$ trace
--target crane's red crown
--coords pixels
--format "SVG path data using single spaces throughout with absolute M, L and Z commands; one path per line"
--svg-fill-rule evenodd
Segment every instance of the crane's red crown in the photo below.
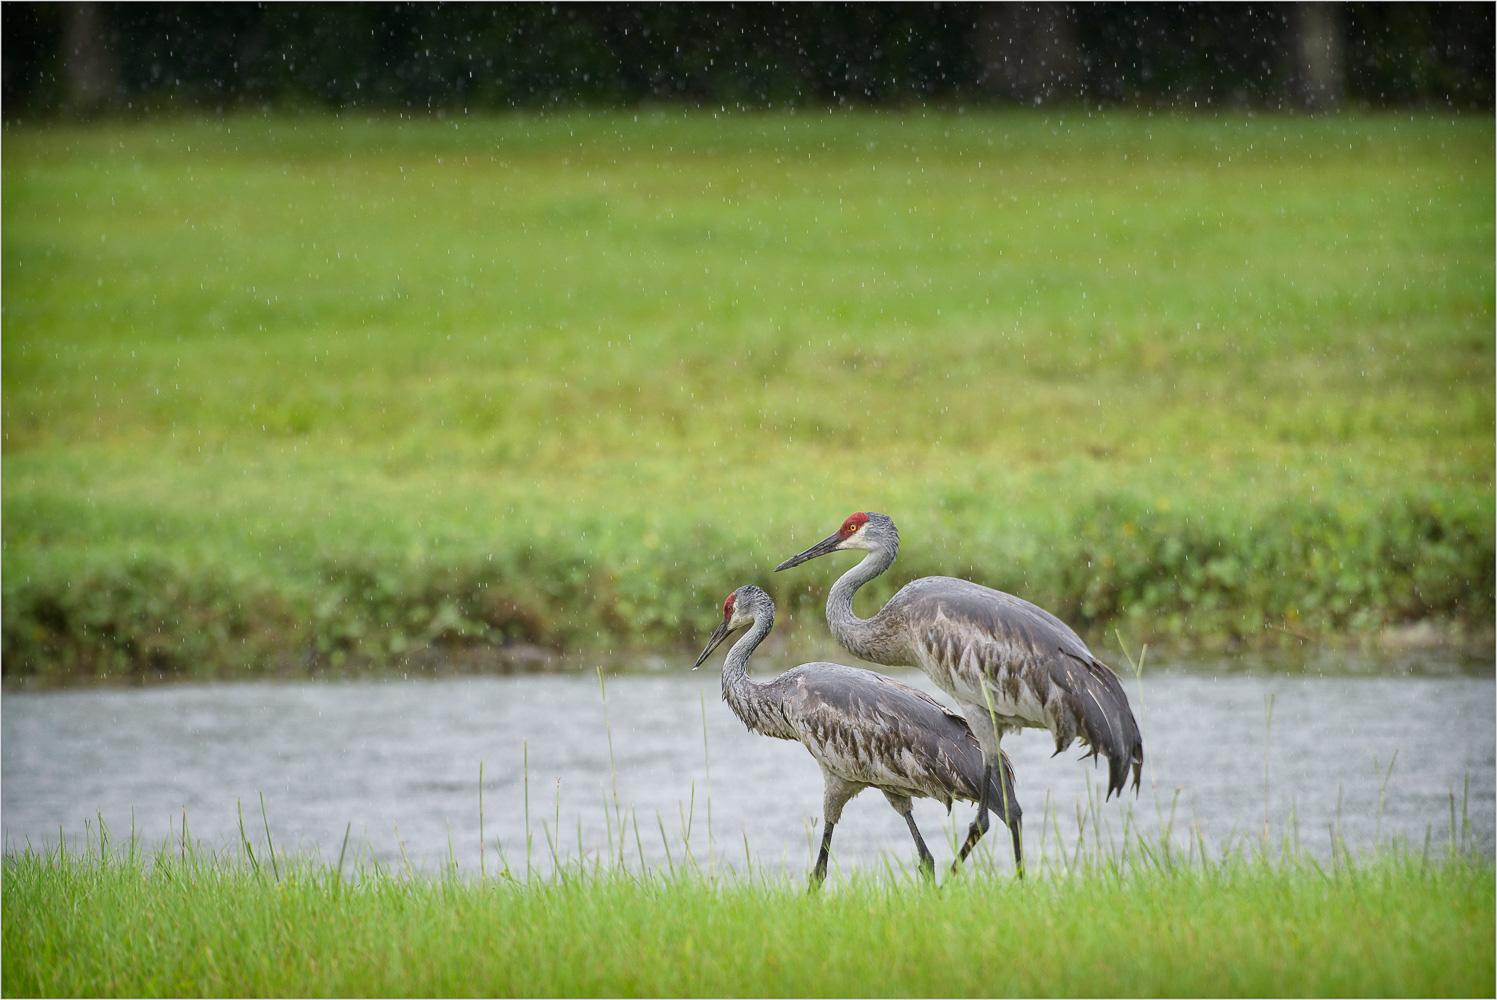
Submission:
M 845 538 L 855 533 L 858 529 L 869 521 L 868 515 L 863 512 L 856 512 L 846 519 L 839 531 L 839 537 Z
M 729 594 L 724 602 L 723 607 L 723 617 L 726 619 L 731 618 L 736 600 L 736 592 Z

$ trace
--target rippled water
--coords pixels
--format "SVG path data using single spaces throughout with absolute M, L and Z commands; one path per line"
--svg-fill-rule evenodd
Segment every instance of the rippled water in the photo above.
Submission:
M 808 864 L 821 801 L 820 774 L 803 747 L 747 733 L 719 699 L 717 674 L 700 673 L 625 674 L 606 679 L 612 751 L 597 676 L 579 673 L 396 681 L 228 684 L 6 693 L 3 700 L 3 828 L 7 849 L 81 838 L 100 815 L 117 838 L 133 827 L 151 844 L 179 837 L 184 810 L 192 837 L 214 848 L 238 843 L 241 802 L 247 834 L 259 850 L 265 838 L 260 794 L 277 850 L 302 849 L 335 859 L 351 823 L 351 848 L 434 873 L 453 857 L 463 872 L 479 867 L 479 767 L 483 763 L 484 830 L 490 871 L 500 863 L 499 844 L 513 870 L 525 869 L 527 777 L 532 865 L 548 869 L 553 837 L 564 857 L 609 850 L 616 784 L 630 862 L 680 862 L 687 830 L 693 855 L 705 864 L 710 850 L 715 864 L 742 864 L 746 849 L 756 864 L 802 872 Z M 1396 836 L 1443 845 L 1464 813 L 1478 849 L 1491 852 L 1494 840 L 1494 682 L 1491 676 L 1293 676 L 1234 672 L 1225 664 L 1190 671 L 1153 670 L 1128 688 L 1144 724 L 1148 761 L 1143 795 L 1100 807 L 1102 819 L 1118 836 L 1127 808 L 1147 827 L 1157 823 L 1156 794 L 1166 815 L 1178 787 L 1175 827 L 1196 823 L 1210 845 L 1262 833 L 1265 819 L 1265 745 L 1268 823 L 1276 839 L 1297 830 L 1301 846 L 1325 856 L 1334 824 L 1354 849 Z M 1054 758 L 1048 733 L 1028 731 L 1004 742 L 1016 766 L 1030 854 L 1076 843 L 1077 816 L 1104 775 L 1073 751 Z M 877 792 L 866 792 L 849 806 L 835 834 L 833 856 L 843 868 L 914 857 L 908 832 Z M 950 838 L 964 831 L 974 808 L 916 801 L 916 817 L 938 857 L 950 856 Z M 933 690 L 923 674 L 892 671 L 914 685 Z M 1006 868 L 1006 837 L 991 838 L 995 855 Z M 1274 696 L 1271 726 L 1265 726 L 1268 695 Z

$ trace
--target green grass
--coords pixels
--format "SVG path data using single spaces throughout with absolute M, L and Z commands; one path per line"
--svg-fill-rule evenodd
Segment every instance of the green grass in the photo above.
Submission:
M 916 575 L 951 572 L 1030 597 L 1096 636 L 1118 626 L 1137 640 L 1230 641 L 1368 633 L 1419 620 L 1484 632 L 1493 622 L 1494 128 L 1489 116 L 1181 117 L 924 113 L 714 115 L 666 112 L 495 118 L 238 117 L 5 130 L 3 201 L 4 669 L 7 675 L 169 671 L 203 674 L 378 661 L 518 641 L 574 648 L 693 641 L 734 586 L 764 584 L 793 620 L 812 628 L 836 559 L 776 577 L 768 570 L 860 508 L 887 511 L 901 526 L 905 549 L 878 597 Z
M 1044 876 L 1021 882 L 970 872 L 935 890 L 904 880 L 861 876 L 834 881 L 819 895 L 783 879 L 637 875 L 581 870 L 539 883 L 412 878 L 367 870 L 342 879 L 330 866 L 282 861 L 278 876 L 217 856 L 70 856 L 29 851 L 5 855 L 3 867 L 3 984 L 8 995 L 1490 995 L 1494 980 L 1492 865 L 1452 855 L 1435 861 L 1398 853 L 1330 869 L 1244 857 L 1182 869 L 1150 868 L 1120 878 L 1101 873 Z

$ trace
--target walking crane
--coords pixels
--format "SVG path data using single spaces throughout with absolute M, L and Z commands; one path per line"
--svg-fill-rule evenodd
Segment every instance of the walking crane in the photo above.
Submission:
M 907 823 L 919 855 L 922 875 L 934 877 L 934 860 L 912 816 L 912 797 L 934 798 L 950 808 L 953 800 L 990 802 L 1010 829 L 1016 867 L 1022 876 L 1021 815 L 1013 790 L 1013 770 L 1006 756 L 999 754 L 1000 766 L 986 767 L 984 753 L 965 720 L 926 694 L 882 674 L 828 662 L 804 663 L 763 684 L 749 678 L 747 660 L 773 628 L 775 609 L 772 599 L 760 588 L 750 585 L 737 588 L 723 603 L 723 617 L 694 666 L 698 666 L 732 633 L 749 625 L 749 632 L 732 646 L 723 665 L 722 698 L 748 729 L 768 736 L 801 742 L 820 765 L 824 779 L 823 832 L 819 855 L 810 879 L 817 886 L 825 879 L 832 833 L 846 803 L 866 787 L 878 788 Z
M 958 702 L 982 750 L 985 769 L 990 772 L 1001 754 L 1000 741 L 1006 733 L 1025 727 L 1048 729 L 1055 739 L 1057 755 L 1078 739 L 1091 748 L 1091 757 L 1106 756 L 1110 765 L 1107 798 L 1124 791 L 1130 764 L 1137 793 L 1143 756 L 1142 738 L 1120 681 L 1112 669 L 1097 659 L 1072 629 L 1050 613 L 1013 595 L 951 577 L 924 577 L 905 585 L 871 619 L 858 619 L 851 605 L 857 589 L 885 571 L 898 555 L 899 537 L 892 519 L 881 513 L 855 512 L 832 535 L 777 566 L 779 572 L 833 551 L 858 550 L 868 554 L 832 586 L 825 609 L 832 634 L 848 652 L 877 664 L 917 666 Z M 988 827 L 988 781 L 980 784 L 984 796 L 957 861 L 962 860 Z

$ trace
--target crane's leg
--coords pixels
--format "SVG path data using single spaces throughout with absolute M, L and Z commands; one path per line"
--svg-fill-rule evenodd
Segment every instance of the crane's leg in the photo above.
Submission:
M 988 705 L 963 701 L 960 707 L 981 749 L 983 765 L 983 775 L 979 791 L 977 812 L 969 829 L 967 837 L 952 865 L 953 874 L 957 871 L 968 855 L 990 827 L 989 812 L 996 807 L 992 794 L 994 770 L 1001 756 L 1000 741 L 1004 731 Z
M 812 889 L 817 888 L 824 882 L 826 876 L 829 857 L 830 844 L 835 824 L 828 820 L 824 825 L 823 835 L 819 855 L 811 876 Z
M 1021 834 L 1022 824 L 1022 815 L 1015 798 L 1010 777 L 1005 766 L 1001 765 L 1000 773 L 1005 779 L 1000 789 L 1001 800 L 995 803 L 994 811 L 1010 830 L 1016 874 L 1021 880 L 1024 876 L 1024 869 Z
M 1000 763 L 997 767 L 985 765 L 984 787 L 979 802 L 979 812 L 970 829 L 968 837 L 953 865 L 953 873 L 991 826 L 987 814 L 989 808 L 1010 828 L 1017 877 L 1024 878 L 1021 831 L 1022 827 L 1021 821 L 1022 815 L 1013 791 L 1011 773 L 1006 761 L 1000 753 Z M 993 778 L 995 774 L 1002 775 L 1002 783 L 995 792 Z
M 842 809 L 848 801 L 866 786 L 846 781 L 823 766 L 824 790 L 824 831 L 818 859 L 811 875 L 811 889 L 816 889 L 823 883 L 826 876 L 831 838 L 835 824 L 840 820 Z
M 891 806 L 904 818 L 910 830 L 916 846 L 919 858 L 919 869 L 922 877 L 929 881 L 934 881 L 935 859 L 925 843 L 913 816 L 911 798 L 886 791 L 884 793 Z
M 905 818 L 916 845 L 920 860 L 919 866 L 921 875 L 926 881 L 934 882 L 935 876 L 935 859 L 923 840 L 912 813 L 906 813 Z
M 969 828 L 969 832 L 956 860 L 952 863 L 952 872 L 955 873 L 971 851 L 990 827 L 988 812 L 992 806 L 990 792 L 992 781 L 992 765 L 986 759 L 985 755 L 983 783 L 979 796 L 977 814 Z

